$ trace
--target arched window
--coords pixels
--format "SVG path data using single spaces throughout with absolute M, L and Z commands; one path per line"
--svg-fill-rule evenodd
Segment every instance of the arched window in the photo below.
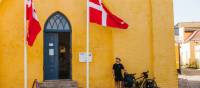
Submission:
M 43 31 L 48 32 L 71 32 L 71 29 L 70 24 L 68 20 L 63 14 L 59 12 L 56 12 L 50 16 L 47 21 L 45 25 L 45 30 Z

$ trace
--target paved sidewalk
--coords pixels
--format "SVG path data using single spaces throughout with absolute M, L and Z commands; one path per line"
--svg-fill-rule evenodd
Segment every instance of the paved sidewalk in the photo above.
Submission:
M 183 69 L 182 71 L 182 75 L 179 75 L 179 88 L 200 88 L 200 70 L 194 69 Z

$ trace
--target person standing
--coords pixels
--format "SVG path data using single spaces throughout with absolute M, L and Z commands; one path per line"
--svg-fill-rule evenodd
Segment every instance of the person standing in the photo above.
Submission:
M 116 59 L 116 63 L 114 64 L 113 65 L 113 74 L 115 82 L 115 87 L 118 88 L 122 88 L 122 84 L 123 80 L 122 71 L 125 71 L 123 64 L 121 64 L 121 59 L 117 57 L 114 59 Z

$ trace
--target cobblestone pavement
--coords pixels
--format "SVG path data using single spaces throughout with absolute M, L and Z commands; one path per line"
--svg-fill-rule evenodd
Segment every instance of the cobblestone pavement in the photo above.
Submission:
M 183 69 L 182 71 L 182 75 L 179 75 L 179 88 L 200 88 L 200 70 L 194 69 Z

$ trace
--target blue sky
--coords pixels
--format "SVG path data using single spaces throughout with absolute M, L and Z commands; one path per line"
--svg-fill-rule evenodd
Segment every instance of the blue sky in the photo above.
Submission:
M 179 22 L 187 22 L 196 21 L 194 22 L 199 21 L 200 23 L 200 0 L 174 0 L 174 23 L 175 21 L 174 25 L 175 24 Z

